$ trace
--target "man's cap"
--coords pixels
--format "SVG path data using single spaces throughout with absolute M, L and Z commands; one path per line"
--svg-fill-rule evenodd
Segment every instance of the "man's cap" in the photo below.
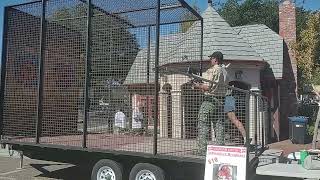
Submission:
M 212 58 L 212 57 L 216 58 L 220 60 L 223 60 L 223 56 L 222 52 L 218 51 L 215 52 L 208 56 L 208 57 Z

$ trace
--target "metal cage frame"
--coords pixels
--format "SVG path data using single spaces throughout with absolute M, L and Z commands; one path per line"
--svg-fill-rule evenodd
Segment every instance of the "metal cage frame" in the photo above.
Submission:
M 154 83 L 154 90 L 153 94 L 155 102 L 155 114 L 159 113 L 159 91 L 160 87 L 159 83 L 160 69 L 159 60 L 160 38 L 161 34 L 160 27 L 162 25 L 173 24 L 179 22 L 200 21 L 200 63 L 196 63 L 200 71 L 200 76 L 202 76 L 203 44 L 203 20 L 200 14 L 191 7 L 183 0 L 151 0 L 151 7 L 141 7 L 141 8 L 122 11 L 116 10 L 113 12 L 109 12 L 104 7 L 100 7 L 92 2 L 94 0 L 77 0 L 86 5 L 86 20 L 85 59 L 85 69 L 84 92 L 83 131 L 81 141 L 81 147 L 62 147 L 67 149 L 78 149 L 86 151 L 91 151 L 87 141 L 88 137 L 88 123 L 90 103 L 90 89 L 91 79 L 90 74 L 91 70 L 92 50 L 92 19 L 95 9 L 101 13 L 110 15 L 126 13 L 132 13 L 144 11 L 155 10 L 156 21 L 144 24 L 140 24 L 136 27 L 149 26 L 147 27 L 155 26 L 155 51 L 154 74 L 155 78 Z M 3 123 L 4 99 L 6 79 L 6 70 L 8 34 L 8 13 L 9 9 L 30 4 L 41 3 L 41 13 L 40 17 L 41 21 L 40 33 L 39 50 L 38 74 L 39 74 L 37 85 L 37 106 L 35 141 L 31 143 L 21 142 L 16 142 L 9 140 L 2 139 L 0 142 L 12 144 L 25 144 L 33 146 L 56 147 L 62 146 L 55 146 L 42 144 L 40 140 L 42 132 L 43 106 L 44 78 L 45 74 L 44 65 L 46 49 L 46 40 L 47 26 L 46 22 L 47 2 L 56 0 L 42 0 L 5 7 L 4 26 L 2 55 L 1 72 L 0 106 L 0 135 L 2 135 Z M 260 108 L 267 108 L 262 111 L 267 112 L 268 116 L 266 119 L 271 119 L 268 101 L 265 97 L 259 94 L 230 86 L 229 89 L 243 93 L 245 97 L 245 103 L 248 104 L 253 101 L 255 105 L 253 111 L 253 115 L 256 122 L 258 118 L 258 111 L 260 111 L 257 104 L 263 104 Z M 181 158 L 158 154 L 158 128 L 159 120 L 157 115 L 155 115 L 153 125 L 153 146 L 151 154 L 147 153 L 135 152 L 133 154 L 149 157 L 176 158 L 184 161 L 188 159 L 193 162 L 199 162 L 203 163 L 203 157 L 199 159 L 185 157 Z M 174 10 L 178 8 L 182 8 L 193 15 L 191 19 L 182 20 L 176 19 L 162 20 L 161 13 L 164 11 Z M 250 134 L 249 129 L 253 128 L 255 147 L 254 156 L 257 157 L 262 149 L 258 147 L 258 131 L 257 122 L 251 128 L 248 120 L 245 124 L 246 134 Z M 264 147 L 265 143 L 265 121 L 262 120 L 260 126 L 262 136 L 259 143 Z M 132 154 L 132 152 L 119 152 L 111 150 L 97 150 L 98 152 Z M 245 116 L 249 117 L 249 108 L 246 108 Z M 249 142 L 249 136 L 246 136 L 246 141 Z M 247 161 L 249 162 L 249 151 Z M 131 27 L 135 24 L 129 24 Z
M 201 38 L 203 38 L 203 20 L 200 14 L 196 11 L 183 0 L 173 0 L 177 4 L 173 5 L 167 5 L 160 0 L 156 0 L 151 3 L 153 7 L 145 8 L 139 8 L 121 12 L 108 12 L 103 8 L 92 3 L 92 0 L 77 0 L 80 2 L 86 4 L 87 8 L 87 23 L 86 28 L 87 34 L 86 43 L 85 66 L 85 85 L 84 108 L 84 127 L 82 143 L 82 148 L 87 148 L 87 129 L 89 102 L 90 71 L 91 67 L 92 25 L 93 7 L 102 13 L 110 15 L 115 14 L 129 13 L 154 9 L 156 10 L 156 21 L 152 24 L 148 24 L 148 26 L 155 26 L 156 30 L 155 65 L 154 69 L 155 71 L 155 77 L 159 77 L 159 49 L 160 27 L 162 25 L 174 23 L 179 21 L 167 22 L 161 23 L 161 18 L 160 16 L 162 11 L 179 8 L 183 8 L 189 11 L 196 19 L 192 20 L 185 20 L 186 22 L 190 21 L 199 20 L 201 21 Z M 46 20 L 47 2 L 52 0 L 38 0 L 5 7 L 4 26 L 1 71 L 1 84 L 5 84 L 6 76 L 7 43 L 8 17 L 8 9 L 26 5 L 31 5 L 37 3 L 41 3 L 41 26 L 39 48 L 40 53 L 38 86 L 37 99 L 37 107 L 36 130 L 35 144 L 40 144 L 42 119 L 43 95 L 43 86 L 44 70 L 43 65 L 45 57 L 45 39 L 47 29 L 46 28 Z M 1 86 L 0 100 L 0 124 L 3 124 L 3 107 L 5 86 Z M 153 154 L 157 155 L 157 136 L 155 135 L 154 138 L 154 143 Z M 158 78 L 155 78 L 155 90 L 159 88 Z M 158 104 L 158 91 L 156 90 L 155 93 L 155 103 Z M 158 119 L 157 116 L 154 120 L 154 126 L 158 125 Z M 157 105 L 155 108 L 157 114 L 159 110 Z M 0 133 L 1 135 L 3 126 L 0 126 Z M 157 134 L 157 128 L 156 127 L 154 133 Z M 201 53 L 203 48 L 201 42 Z M 169 4 L 173 1 L 168 1 Z

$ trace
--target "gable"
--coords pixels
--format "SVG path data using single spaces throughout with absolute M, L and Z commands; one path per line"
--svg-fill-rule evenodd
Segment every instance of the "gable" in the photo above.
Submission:
M 246 26 L 234 27 L 235 31 L 246 40 L 249 45 L 270 65 L 270 68 L 275 78 L 282 78 L 283 70 L 283 49 L 284 51 L 283 42 L 283 38 L 269 28 L 265 25 L 250 25 Z
M 238 35 L 230 25 L 219 15 L 215 9 L 209 6 L 203 14 L 204 24 L 204 56 L 207 56 L 211 54 L 215 51 L 220 51 L 224 54 L 224 58 L 230 60 L 244 60 L 264 61 L 257 53 L 242 37 Z

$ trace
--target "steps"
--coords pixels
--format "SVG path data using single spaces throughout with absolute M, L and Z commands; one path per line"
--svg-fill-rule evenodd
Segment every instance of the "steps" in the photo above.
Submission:
M 283 155 L 283 151 L 278 149 L 267 149 L 269 150 L 265 150 L 261 155 L 260 157 L 259 155 L 259 162 L 258 167 L 261 166 L 267 165 L 269 164 L 282 162 L 284 158 Z

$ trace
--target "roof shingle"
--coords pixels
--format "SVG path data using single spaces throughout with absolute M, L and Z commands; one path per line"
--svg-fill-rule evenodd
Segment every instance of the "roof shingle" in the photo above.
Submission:
M 269 28 L 265 25 L 259 24 L 255 25 L 250 25 L 244 26 L 234 27 L 235 31 L 237 31 L 239 35 L 243 37 L 251 46 L 264 60 L 270 64 L 270 67 L 275 78 L 282 78 L 283 68 L 283 38 Z

